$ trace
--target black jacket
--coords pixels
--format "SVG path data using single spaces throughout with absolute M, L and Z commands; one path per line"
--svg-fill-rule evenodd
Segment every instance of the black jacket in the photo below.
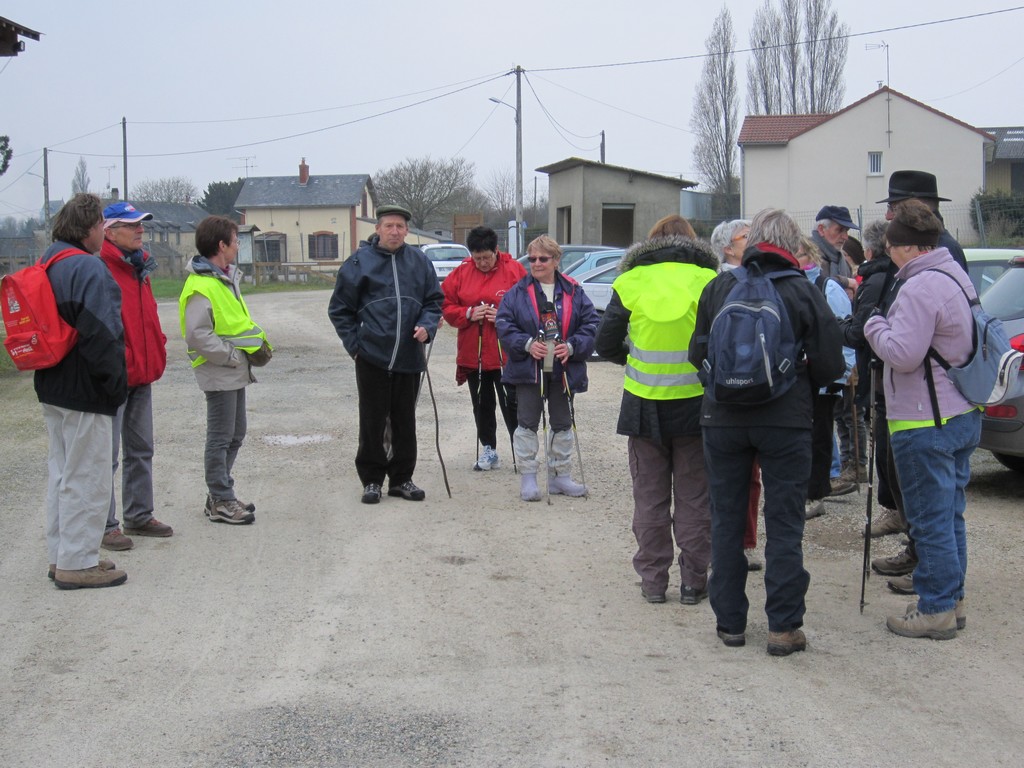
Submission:
M 78 331 L 78 341 L 65 358 L 54 367 L 35 371 L 34 384 L 39 402 L 72 410 L 113 416 L 127 397 L 127 374 L 123 328 L 121 316 L 121 291 L 100 257 L 84 253 L 66 258 L 52 266 L 48 273 L 60 316 Z M 44 262 L 60 251 L 70 247 L 81 248 L 81 244 L 54 242 L 42 257 Z
M 744 427 L 751 426 L 812 429 L 812 392 L 831 383 L 845 373 L 845 363 L 842 351 L 843 341 L 838 322 L 820 290 L 808 279 L 788 279 L 774 282 L 775 287 L 784 303 L 797 340 L 802 343 L 805 359 L 797 366 L 798 379 L 788 391 L 776 399 L 756 406 L 724 405 L 703 397 L 702 427 Z M 699 368 L 707 356 L 707 339 L 711 324 L 737 280 L 731 272 L 723 272 L 705 287 L 698 306 L 695 330 L 689 349 L 690 361 Z M 745 266 L 756 262 L 765 273 L 785 269 L 797 270 L 797 262 L 792 256 L 763 251 L 757 246 L 749 246 L 741 262 Z

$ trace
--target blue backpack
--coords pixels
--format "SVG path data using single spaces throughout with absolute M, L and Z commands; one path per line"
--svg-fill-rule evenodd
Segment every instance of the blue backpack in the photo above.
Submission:
M 705 388 L 705 396 L 713 402 L 732 405 L 758 405 L 778 398 L 791 388 L 797 377 L 797 363 L 801 355 L 785 305 L 774 286 L 774 281 L 792 277 L 806 279 L 800 272 L 788 269 L 763 273 L 755 264 L 751 269 L 740 267 L 732 271 L 735 282 L 723 305 L 713 319 L 708 336 L 707 354 L 698 375 Z

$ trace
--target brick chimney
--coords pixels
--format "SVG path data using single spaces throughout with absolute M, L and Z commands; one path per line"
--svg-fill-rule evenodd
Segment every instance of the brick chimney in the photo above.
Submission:
M 304 186 L 308 183 L 309 177 L 309 166 L 306 164 L 304 156 L 299 165 L 299 184 Z

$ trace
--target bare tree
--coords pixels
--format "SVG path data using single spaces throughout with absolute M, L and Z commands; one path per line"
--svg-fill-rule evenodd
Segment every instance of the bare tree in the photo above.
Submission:
M 89 192 L 90 179 L 87 170 L 86 162 L 83 157 L 80 157 L 75 170 L 72 181 L 72 195 L 83 193 Z
M 198 190 L 190 179 L 178 176 L 155 179 L 148 179 L 135 183 L 132 192 L 132 199 L 136 201 L 177 203 L 182 204 L 195 203 L 199 194 Z
M 460 210 L 468 210 L 464 207 L 475 196 L 479 201 L 479 193 L 474 186 L 474 163 L 460 157 L 447 160 L 434 160 L 428 156 L 423 158 L 409 158 L 386 170 L 380 170 L 372 177 L 380 202 L 402 205 L 412 213 L 412 226 L 428 229 L 451 227 L 451 215 Z
M 9 137 L 5 135 L 0 136 L 0 177 L 9 169 L 9 162 L 13 151 L 10 146 Z
M 711 34 L 705 42 L 709 55 L 704 61 L 701 80 L 695 95 L 691 126 L 698 137 L 692 154 L 698 173 L 708 188 L 715 193 L 734 194 L 737 180 L 735 158 L 736 148 L 738 100 L 735 67 L 735 39 L 730 12 L 724 7 L 714 23 Z
M 516 181 L 514 171 L 510 168 L 493 170 L 484 185 L 482 190 L 487 200 L 488 205 L 494 215 L 494 219 L 503 223 L 515 219 L 515 201 Z
M 838 14 L 832 7 L 832 0 L 779 0 L 777 10 L 771 0 L 765 0 L 764 5 L 755 12 L 750 35 L 750 46 L 753 52 L 747 71 L 747 110 L 754 114 L 783 114 L 827 113 L 839 110 L 844 94 L 843 72 L 848 52 L 848 25 L 839 22 Z

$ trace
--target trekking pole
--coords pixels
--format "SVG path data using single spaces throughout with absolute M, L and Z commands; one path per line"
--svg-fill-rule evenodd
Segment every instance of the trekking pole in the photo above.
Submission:
M 481 404 L 482 372 L 483 321 L 478 321 L 478 363 L 474 415 L 475 425 L 477 429 L 476 452 L 476 462 L 473 470 L 480 471 L 479 461 L 480 455 L 480 442 L 479 437 Z
M 428 390 L 432 404 L 435 420 L 435 446 L 442 472 L 443 479 L 447 494 L 450 500 L 452 497 L 449 482 L 447 476 L 446 468 L 441 451 L 439 437 L 439 419 L 435 396 L 433 392 L 431 379 L 429 371 L 429 359 L 433 344 L 433 340 L 431 340 L 426 352 L 424 374 L 426 378 L 428 386 Z M 422 378 L 421 376 L 420 390 L 422 386 Z M 417 403 L 419 396 L 419 390 L 417 393 Z
M 851 413 L 851 428 L 852 433 L 851 437 L 853 445 L 853 456 L 851 462 L 855 466 L 854 478 L 857 494 L 861 492 L 860 486 L 859 451 L 859 426 L 857 412 L 855 385 L 851 384 L 847 384 L 850 393 Z
M 518 474 L 518 470 L 515 452 L 514 439 L 514 428 L 510 426 L 506 414 L 508 406 L 508 397 L 504 385 L 499 380 L 497 387 L 497 391 L 499 399 L 499 403 L 509 436 L 513 464 L 514 474 Z M 500 340 L 496 337 L 497 348 L 499 357 L 499 366 L 502 373 L 504 368 L 504 358 L 502 346 Z
M 544 366 L 540 364 L 539 377 L 541 414 L 543 429 L 544 459 L 546 504 L 551 505 L 550 494 L 550 477 L 548 470 L 549 450 L 547 440 L 547 422 L 545 408 L 545 388 L 544 384 L 545 378 Z M 541 332 L 538 337 L 543 341 L 543 332 Z
M 865 603 L 865 595 L 866 581 L 870 575 L 870 551 L 873 493 L 874 468 L 875 464 L 875 432 L 877 415 L 875 401 L 876 372 L 873 359 L 869 367 L 870 380 L 869 391 L 870 402 L 869 407 L 869 427 L 870 431 L 869 440 L 869 452 L 867 474 L 867 494 L 865 524 L 863 533 L 864 543 L 860 599 L 860 613 L 863 614 Z
M 585 473 L 575 417 L 575 411 L 573 397 L 568 382 L 566 371 L 563 366 L 562 379 L 567 398 L 575 446 L 579 463 L 581 485 L 582 484 L 586 487 Z

